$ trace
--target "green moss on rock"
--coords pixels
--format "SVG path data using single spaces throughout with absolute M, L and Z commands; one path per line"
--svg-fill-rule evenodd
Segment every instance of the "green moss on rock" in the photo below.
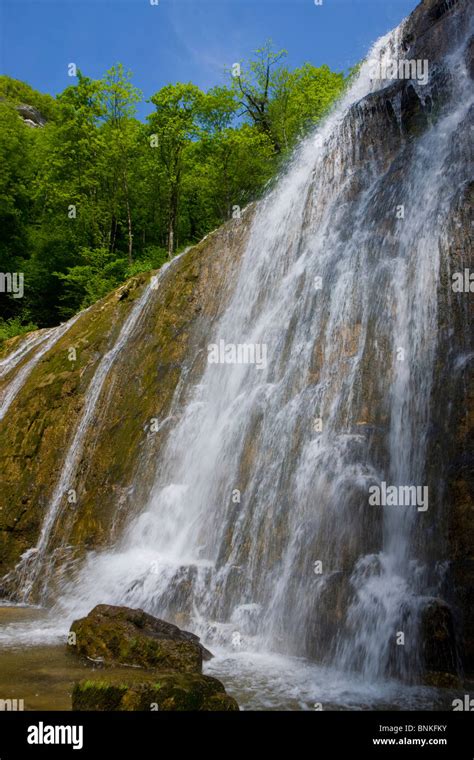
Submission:
M 60 567 L 61 547 L 69 546 L 76 560 L 87 551 L 115 541 L 131 511 L 148 498 L 155 474 L 154 467 L 168 431 L 166 425 L 156 433 L 150 433 L 150 419 L 167 419 L 183 366 L 192 366 L 191 374 L 197 378 L 205 353 L 206 337 L 224 305 L 249 229 L 250 213 L 245 220 L 230 222 L 175 260 L 151 295 L 135 329 L 108 373 L 96 409 L 95 418 L 84 439 L 81 456 L 71 484 L 78 496 L 74 508 L 64 502 L 50 536 L 49 557 L 58 558 L 58 569 L 63 581 L 68 569 Z M 153 273 L 138 275 L 83 313 L 65 335 L 45 354 L 29 376 L 11 406 L 0 431 L 0 578 L 13 569 L 23 552 L 36 545 L 42 522 L 79 422 L 94 374 L 104 354 L 113 347 L 136 299 L 141 296 Z M 14 598 L 16 586 L 14 574 L 2 582 L 1 594 Z M 40 578 L 30 597 L 34 602 L 43 586 Z M 23 361 L 1 382 L 10 382 L 23 365 Z M 69 347 L 76 347 L 77 357 L 75 363 L 68 360 Z M 19 340 L 9 341 L 7 354 L 18 347 Z
M 106 605 L 98 605 L 86 617 L 73 622 L 70 630 L 76 634 L 76 653 L 92 660 L 110 664 L 131 665 L 151 669 L 180 671 L 186 673 L 201 673 L 203 658 L 209 659 L 212 655 L 200 644 L 198 637 L 171 624 L 153 617 L 142 610 L 134 610 L 124 607 L 117 607 Z
M 163 672 L 155 682 L 147 681 L 140 683 L 117 682 L 104 680 L 86 680 L 78 682 L 74 685 L 72 697 L 72 710 L 106 711 L 239 711 L 237 702 L 225 692 L 225 688 L 218 679 L 200 674 L 168 672 Z

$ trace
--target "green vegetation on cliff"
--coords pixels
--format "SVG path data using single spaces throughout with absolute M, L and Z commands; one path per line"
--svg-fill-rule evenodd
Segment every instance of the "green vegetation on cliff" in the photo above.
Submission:
M 101 80 L 92 80 L 78 71 L 72 85 L 54 99 L 6 76 L 0 77 L 0 222 L 3 230 L 0 245 L 0 272 L 24 274 L 24 295 L 20 299 L 7 292 L 0 293 L 0 340 L 32 328 L 52 325 L 105 296 L 126 278 L 158 267 L 178 250 L 196 242 L 257 197 L 279 169 L 298 139 L 320 119 L 344 88 L 345 75 L 308 64 L 291 72 L 283 63 L 285 52 L 274 53 L 269 44 L 256 52 L 253 60 L 227 73 L 227 84 L 204 92 L 193 84 L 169 84 L 149 99 L 155 108 L 145 125 L 135 117 L 136 105 L 143 97 L 121 64 L 114 65 Z

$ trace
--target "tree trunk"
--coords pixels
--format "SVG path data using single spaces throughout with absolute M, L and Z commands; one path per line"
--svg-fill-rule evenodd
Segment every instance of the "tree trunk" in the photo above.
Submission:
M 173 256 L 174 242 L 174 225 L 170 214 L 170 218 L 168 232 L 168 259 L 171 260 Z
M 175 185 L 172 189 L 171 193 L 169 214 L 168 231 L 168 259 L 171 260 L 173 256 L 175 244 L 176 227 L 178 208 L 178 198 L 179 186 Z
M 133 262 L 133 242 L 132 223 L 129 203 L 127 198 L 127 206 L 128 228 L 128 260 L 130 266 Z
M 111 227 L 111 235 L 110 252 L 113 254 L 115 251 L 115 244 L 117 228 L 117 221 L 115 217 L 112 218 Z
M 128 262 L 130 266 L 133 262 L 133 241 L 132 222 L 130 206 L 129 199 L 128 187 L 126 178 L 125 174 L 123 180 L 124 184 L 125 194 L 127 214 L 128 228 Z

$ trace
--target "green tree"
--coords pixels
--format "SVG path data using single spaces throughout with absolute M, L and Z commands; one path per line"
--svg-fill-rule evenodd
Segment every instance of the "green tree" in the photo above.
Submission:
M 122 64 L 117 64 L 110 69 L 101 83 L 100 94 L 100 101 L 102 105 L 102 118 L 104 122 L 102 132 L 105 148 L 103 153 L 102 172 L 108 176 L 109 190 L 112 208 L 109 242 L 111 251 L 115 250 L 117 228 L 121 214 L 120 207 L 123 203 L 125 209 L 128 241 L 127 250 L 129 265 L 133 260 L 133 235 L 131 178 L 138 149 L 141 128 L 134 118 L 136 111 L 136 104 L 141 100 L 142 94 L 132 83 L 130 71 L 126 73 Z
M 33 131 L 23 124 L 14 107 L 6 102 L 0 102 L 0 226 L 1 230 L 0 245 L 0 271 L 4 272 L 23 271 L 22 261 L 28 254 L 28 221 L 30 217 L 31 201 L 31 184 L 33 180 L 33 169 L 30 157 L 32 152 L 31 147 L 34 140 Z M 1 317 L 8 319 L 18 315 L 22 306 L 20 299 L 15 299 L 7 293 L 0 293 Z
M 297 141 L 307 134 L 328 111 L 331 106 L 343 91 L 345 83 L 344 73 L 332 72 L 326 64 L 318 68 L 306 63 L 301 67 L 292 71 L 282 67 L 276 72 L 273 81 L 272 99 L 269 108 L 269 116 L 273 131 L 279 144 L 283 146 L 285 151 L 291 149 Z
M 270 139 L 277 154 L 281 152 L 281 146 L 275 131 L 270 112 L 270 106 L 276 81 L 279 79 L 281 69 L 278 65 L 280 61 L 284 59 L 287 53 L 284 49 L 277 52 L 272 51 L 273 44 L 268 40 L 265 46 L 255 51 L 253 60 L 249 61 L 247 67 L 240 68 L 240 72 L 232 75 L 234 93 L 239 100 L 239 104 L 243 109 L 241 113 L 246 115 L 257 128 Z
M 183 167 L 183 153 L 186 145 L 192 140 L 198 138 L 200 131 L 198 120 L 201 110 L 203 94 L 199 88 L 192 84 L 178 84 L 164 87 L 150 99 L 156 110 L 149 118 L 151 132 L 150 139 L 150 147 L 155 151 L 162 168 L 167 190 L 167 246 L 169 259 L 175 250 Z
M 79 73 L 73 85 L 66 88 L 56 99 L 37 92 L 23 82 L 0 75 L 0 271 L 25 273 L 25 296 L 19 300 L 0 293 L 0 341 L 35 324 L 41 327 L 54 324 L 109 292 L 129 275 L 158 267 L 177 250 L 202 238 L 240 208 L 259 197 L 295 144 L 324 115 L 350 79 L 323 66 L 317 68 L 308 63 L 292 71 L 284 63 L 285 51 L 275 52 L 268 42 L 227 86 L 213 87 L 206 93 L 191 83 L 169 84 L 150 99 L 155 108 L 145 125 L 136 119 L 136 107 L 142 96 L 121 64 L 116 64 L 98 81 Z
M 272 42 L 268 41 L 264 47 L 255 51 L 254 58 L 241 68 L 238 75 L 232 74 L 232 89 L 242 109 L 239 113 L 253 124 L 271 140 L 276 154 L 285 153 L 325 115 L 334 101 L 341 93 L 345 85 L 345 74 L 333 72 L 325 65 L 318 68 L 308 63 L 292 71 L 280 63 L 287 55 L 285 50 L 274 52 Z

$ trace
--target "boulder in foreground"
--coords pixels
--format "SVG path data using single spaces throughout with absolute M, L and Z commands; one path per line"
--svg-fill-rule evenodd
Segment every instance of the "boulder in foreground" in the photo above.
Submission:
M 76 652 L 96 662 L 113 665 L 119 664 L 163 671 L 177 671 L 183 673 L 202 673 L 202 661 L 212 658 L 212 654 L 200 644 L 199 637 L 176 626 L 154 617 L 139 609 L 106 605 L 98 605 L 85 617 L 72 622 L 71 631 L 76 634 Z
M 139 683 L 127 683 L 125 679 L 120 681 L 107 679 L 83 680 L 74 685 L 72 697 L 72 709 L 79 711 L 239 711 L 238 703 L 225 692 L 225 688 L 220 681 L 212 677 L 194 673 L 163 672 L 157 674 L 153 680 Z
M 106 669 L 91 669 L 91 678 L 75 683 L 72 695 L 72 710 L 84 711 L 239 711 L 238 703 L 227 694 L 223 685 L 218 679 L 202 674 L 202 661 L 213 656 L 202 646 L 197 636 L 139 610 L 99 604 L 85 617 L 73 622 L 70 630 L 75 633 L 75 649 L 78 654 L 87 657 L 91 665 L 122 666 L 118 673 Z

